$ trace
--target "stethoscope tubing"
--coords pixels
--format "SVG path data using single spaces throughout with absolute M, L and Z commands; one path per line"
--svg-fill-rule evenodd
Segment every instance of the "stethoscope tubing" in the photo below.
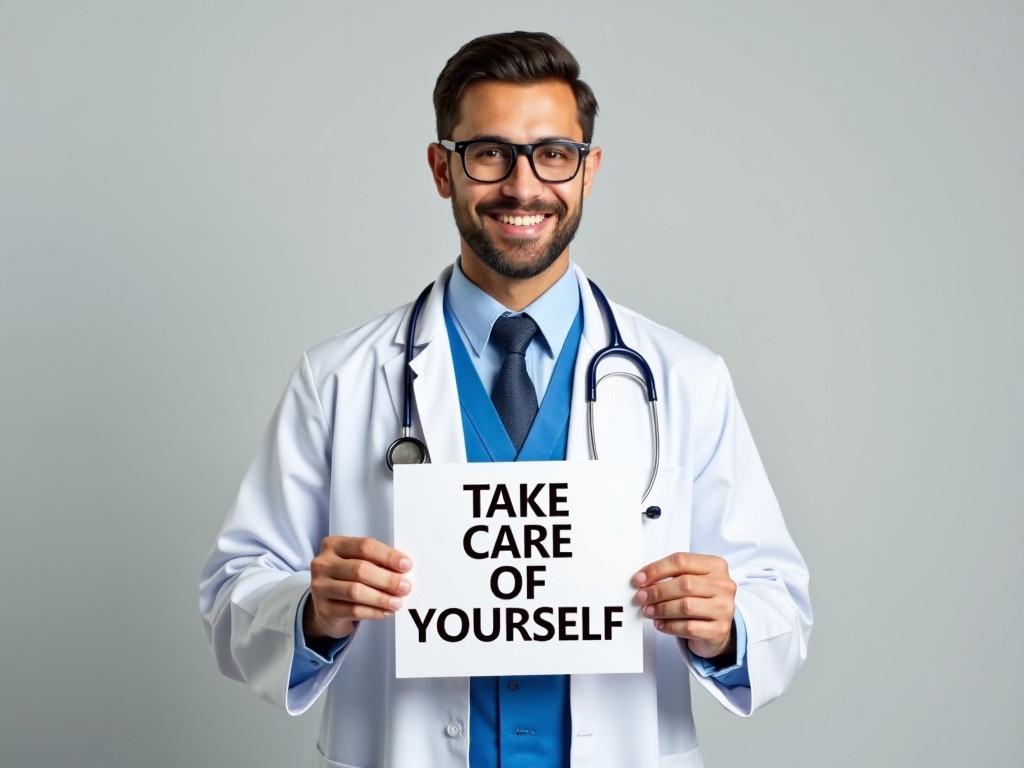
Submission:
M 657 400 L 650 400 L 648 404 L 651 421 L 653 440 L 652 470 L 650 474 L 641 501 L 641 505 L 645 502 L 653 487 L 660 468 L 660 434 L 657 411 Z M 597 448 L 594 421 L 594 400 L 588 400 L 587 405 L 587 423 L 589 447 L 591 455 L 594 460 L 599 459 Z M 641 387 L 646 384 L 640 376 L 627 372 L 611 372 L 600 377 L 597 383 L 611 377 L 620 376 L 635 380 Z
M 651 368 L 643 356 L 623 342 L 614 313 L 604 293 L 592 280 L 588 280 L 595 298 L 599 304 L 609 329 L 610 344 L 594 353 L 588 366 L 586 381 L 587 392 L 586 397 L 587 402 L 597 401 L 597 368 L 600 362 L 607 357 L 618 356 L 627 358 L 637 366 L 643 375 L 642 384 L 646 387 L 648 401 L 653 402 L 657 400 L 656 386 Z
M 591 279 L 589 281 L 593 294 L 601 309 L 609 330 L 610 344 L 596 352 L 589 362 L 586 377 L 587 427 L 590 452 L 594 461 L 599 458 L 595 431 L 594 410 L 599 382 L 607 378 L 621 376 L 635 381 L 646 390 L 651 418 L 654 451 L 652 459 L 652 470 L 649 476 L 641 502 L 645 502 L 655 483 L 660 465 L 660 435 L 657 411 L 657 396 L 653 373 L 645 358 L 638 352 L 625 344 L 621 336 L 613 310 L 603 291 Z M 627 372 L 611 372 L 597 378 L 597 368 L 601 361 L 614 356 L 626 358 L 638 367 L 643 377 Z
M 416 299 L 410 317 L 405 346 L 405 358 L 403 391 L 404 397 L 403 409 L 402 436 L 409 437 L 412 421 L 412 388 L 413 374 L 411 363 L 413 356 L 416 329 L 420 313 L 433 287 L 434 283 L 427 285 Z

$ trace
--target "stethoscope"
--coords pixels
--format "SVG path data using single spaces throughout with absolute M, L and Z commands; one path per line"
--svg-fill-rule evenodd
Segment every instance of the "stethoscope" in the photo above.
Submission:
M 586 375 L 587 428 L 590 454 L 594 460 L 598 459 L 594 421 L 594 413 L 598 386 L 603 379 L 619 376 L 633 380 L 645 388 L 650 414 L 653 439 L 653 466 L 640 504 L 645 502 L 657 478 L 660 461 L 660 438 L 657 413 L 657 396 L 653 373 L 645 358 L 638 352 L 623 342 L 613 311 L 603 292 L 593 281 L 588 281 L 610 331 L 610 344 L 596 352 L 589 362 Z M 433 282 L 418 295 L 411 312 L 405 345 L 405 359 L 403 391 L 403 411 L 401 436 L 392 442 L 386 452 L 386 464 L 393 471 L 395 464 L 421 464 L 429 461 L 429 454 L 423 441 L 411 435 L 412 413 L 412 369 L 410 364 L 413 358 L 415 333 L 420 313 L 433 287 Z M 626 358 L 634 364 L 643 376 L 623 371 L 609 372 L 597 378 L 597 368 L 601 361 L 614 356 Z M 661 514 L 660 506 L 647 506 L 643 514 L 650 519 L 658 519 Z

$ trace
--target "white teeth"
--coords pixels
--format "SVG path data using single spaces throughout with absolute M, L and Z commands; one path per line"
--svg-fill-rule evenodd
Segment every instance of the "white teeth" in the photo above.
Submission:
M 503 214 L 499 214 L 498 218 L 503 223 L 518 226 L 532 226 L 540 223 L 544 219 L 544 215 L 522 216 L 511 216 Z

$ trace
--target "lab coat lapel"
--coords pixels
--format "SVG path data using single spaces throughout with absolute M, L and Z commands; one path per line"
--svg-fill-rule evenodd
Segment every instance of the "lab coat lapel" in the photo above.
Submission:
M 413 372 L 413 436 L 421 435 L 425 441 L 431 461 L 435 463 L 461 463 L 466 461 L 460 408 L 451 352 L 443 318 L 443 302 L 444 290 L 452 269 L 450 264 L 437 279 L 419 317 L 416 330 L 414 357 L 410 365 Z M 395 343 L 402 349 L 397 355 L 386 362 L 383 367 L 385 379 L 396 416 L 396 424 L 400 429 L 404 394 L 404 347 L 411 309 L 411 305 L 395 336 Z
M 586 277 L 581 269 L 574 265 L 579 283 L 584 323 L 582 336 L 574 367 L 569 426 L 566 455 L 567 461 L 588 461 L 590 457 L 586 426 L 586 372 L 590 361 L 597 350 L 606 345 L 607 331 L 603 318 Z M 574 768 L 587 764 L 593 740 L 592 736 L 594 720 L 592 707 L 601 701 L 599 675 L 572 675 L 570 679 L 570 698 L 572 734 L 571 764 Z

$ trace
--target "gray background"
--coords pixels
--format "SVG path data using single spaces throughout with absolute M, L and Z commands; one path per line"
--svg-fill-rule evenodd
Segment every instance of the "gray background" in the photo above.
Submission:
M 724 354 L 793 536 L 809 562 L 816 621 L 807 662 L 783 698 L 744 721 L 695 690 L 698 731 L 708 766 L 1009 765 L 1022 753 L 1019 552 L 1021 546 L 1022 376 L 1021 306 L 1024 7 L 1019 3 L 918 3 L 410 4 L 132 2 L 0 2 L 0 301 L 2 457 L 0 765 L 9 766 L 275 766 L 308 763 L 320 710 L 293 720 L 218 674 L 195 607 L 198 572 L 300 350 L 411 298 L 458 250 L 449 208 L 433 191 L 424 156 L 432 134 L 431 86 L 446 57 L 476 34 L 519 28 L 551 30 L 573 50 L 601 101 L 596 136 L 606 156 L 572 254 L 618 300 Z

